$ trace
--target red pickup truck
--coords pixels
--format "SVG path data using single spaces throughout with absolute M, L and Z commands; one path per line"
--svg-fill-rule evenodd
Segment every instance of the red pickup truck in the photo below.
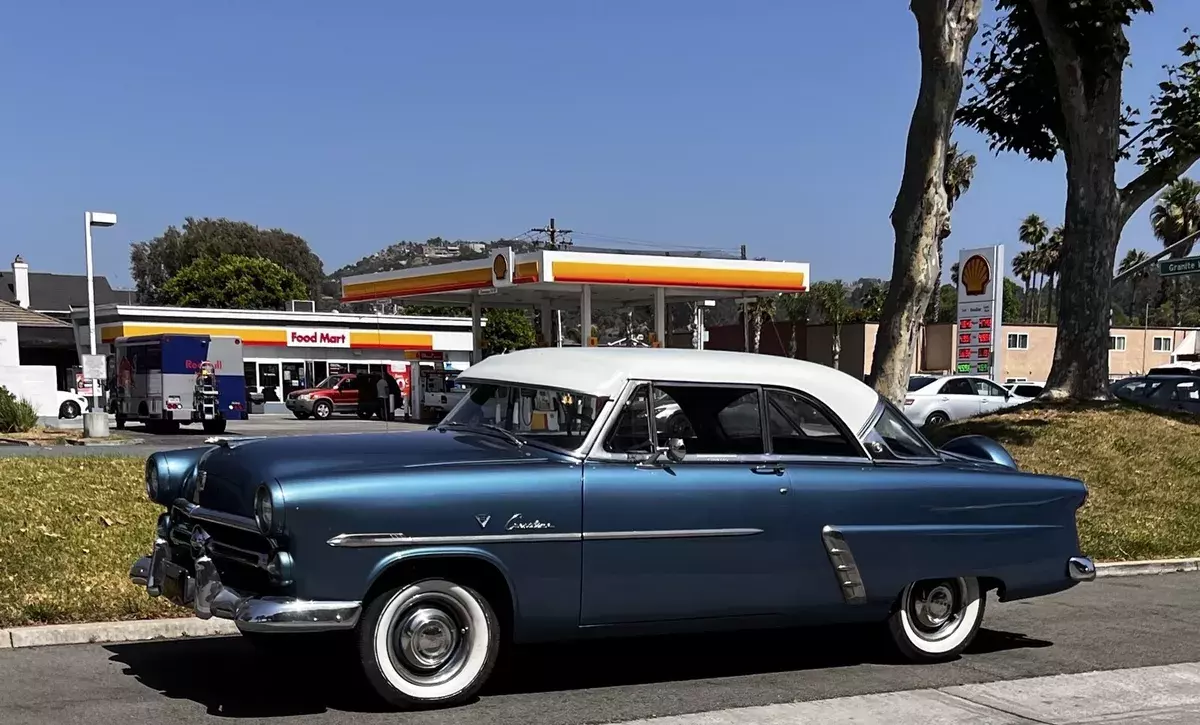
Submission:
M 321 420 L 327 419 L 334 413 L 353 413 L 357 411 L 359 394 L 355 374 L 346 373 L 331 375 L 314 387 L 295 391 L 289 394 L 285 402 L 286 407 L 299 419 L 306 419 L 311 416 Z

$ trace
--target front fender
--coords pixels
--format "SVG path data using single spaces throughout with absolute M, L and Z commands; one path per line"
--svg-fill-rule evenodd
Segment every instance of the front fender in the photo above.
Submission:
M 363 599 L 388 572 L 397 566 L 417 560 L 425 560 L 441 558 L 465 558 L 483 561 L 495 568 L 503 578 L 507 587 L 512 607 L 514 622 L 520 621 L 519 617 L 520 607 L 517 590 L 514 586 L 511 574 L 503 562 L 491 552 L 476 547 L 466 546 L 450 546 L 448 547 L 421 547 L 390 552 L 376 563 L 369 573 L 362 592 Z

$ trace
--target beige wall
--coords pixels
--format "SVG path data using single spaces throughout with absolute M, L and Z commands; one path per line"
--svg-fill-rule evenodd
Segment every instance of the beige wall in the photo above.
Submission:
M 1011 324 L 1004 326 L 1003 339 L 997 340 L 1003 373 L 997 379 L 1022 378 L 1034 381 L 1044 381 L 1048 375 L 1053 361 L 1056 338 L 1056 326 Z M 1111 350 L 1109 354 L 1109 377 L 1116 378 L 1143 373 L 1151 367 L 1169 363 L 1172 351 L 1177 348 L 1189 330 L 1169 328 L 1113 328 L 1110 332 L 1111 336 L 1124 337 L 1124 350 Z M 957 326 L 951 323 L 926 327 L 925 354 L 921 362 L 923 370 L 951 370 Z M 1171 350 L 1154 351 L 1155 337 L 1169 338 Z M 1009 348 L 1008 343 L 1013 335 L 1021 336 L 1014 342 L 1025 347 Z

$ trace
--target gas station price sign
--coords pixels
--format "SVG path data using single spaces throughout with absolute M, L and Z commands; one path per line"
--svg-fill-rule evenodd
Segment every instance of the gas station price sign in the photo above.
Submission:
M 955 353 L 955 374 L 992 376 L 998 353 L 992 342 L 1002 326 L 1003 245 L 992 247 L 961 250 L 959 260 L 959 269 L 956 348 Z

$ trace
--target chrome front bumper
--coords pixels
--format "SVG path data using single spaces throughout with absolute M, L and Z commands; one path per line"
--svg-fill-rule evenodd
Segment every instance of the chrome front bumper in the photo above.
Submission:
M 1067 566 L 1068 574 L 1073 581 L 1080 582 L 1088 582 L 1096 579 L 1096 568 L 1091 558 L 1079 556 L 1069 558 Z
M 222 584 L 215 565 L 207 555 L 195 559 L 195 576 L 169 559 L 169 550 L 164 539 L 155 540 L 154 554 L 138 559 L 131 568 L 129 576 L 134 583 L 145 587 L 151 597 L 164 596 L 179 605 L 192 608 L 198 618 L 207 619 L 213 617 L 232 620 L 239 630 L 253 632 L 315 632 L 355 628 L 361 613 L 361 602 L 348 601 L 304 600 L 291 597 L 258 596 L 244 593 Z

